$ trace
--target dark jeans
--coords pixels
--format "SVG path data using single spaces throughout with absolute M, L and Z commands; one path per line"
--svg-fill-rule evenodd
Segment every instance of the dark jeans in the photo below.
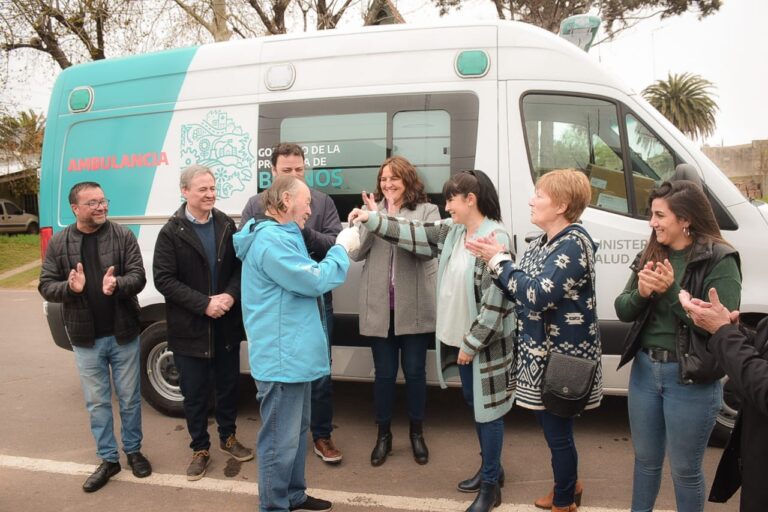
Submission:
M 475 421 L 476 430 L 480 445 L 482 463 L 481 467 L 482 481 L 488 483 L 498 483 L 501 466 L 501 455 L 503 443 L 504 428 L 503 417 L 490 422 L 482 423 Z M 458 366 L 462 385 L 462 389 L 465 400 L 474 412 L 473 377 L 473 364 Z
M 392 414 L 395 396 L 398 371 L 401 364 L 406 382 L 406 393 L 409 419 L 413 422 L 422 422 L 424 418 L 426 395 L 426 353 L 430 340 L 434 338 L 434 333 L 427 333 L 395 336 L 394 329 L 394 313 L 390 314 L 388 338 L 371 337 L 371 346 L 375 370 L 374 397 L 376 412 L 376 422 L 379 426 L 391 423 Z
M 184 400 L 183 404 L 188 430 L 192 439 L 190 445 L 193 451 L 210 449 L 210 440 L 207 428 L 209 401 L 212 387 L 215 387 L 215 416 L 218 427 L 219 436 L 223 441 L 236 432 L 237 400 L 237 387 L 239 376 L 239 343 L 235 343 L 230 351 L 226 349 L 223 342 L 216 342 L 214 359 L 208 359 L 174 354 L 174 361 L 180 373 L 180 385 Z
M 319 378 L 311 383 L 311 412 L 310 429 L 312 433 L 313 440 L 324 439 L 330 438 L 333 429 L 332 422 L 333 416 L 332 393 L 332 380 L 330 375 Z M 333 306 L 329 294 L 324 295 L 324 302 L 328 343 L 329 361 L 332 353 L 331 348 L 331 341 L 333 333 Z
M 542 411 L 535 411 L 535 415 L 544 432 L 546 440 L 551 452 L 551 463 L 555 480 L 553 505 L 560 507 L 569 507 L 574 501 L 575 486 L 577 479 L 578 456 L 573 437 L 573 418 L 568 419 L 556 416 L 543 409 Z

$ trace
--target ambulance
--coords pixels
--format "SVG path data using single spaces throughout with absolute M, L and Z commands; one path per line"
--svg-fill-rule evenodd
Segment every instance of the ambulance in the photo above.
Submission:
M 109 218 L 130 227 L 139 239 L 149 282 L 140 296 L 141 314 L 142 393 L 147 401 L 162 412 L 180 415 L 182 399 L 172 353 L 167 348 L 163 297 L 152 286 L 152 258 L 158 231 L 180 204 L 179 172 L 188 165 L 201 164 L 212 168 L 217 180 L 217 207 L 237 220 L 247 199 L 270 185 L 270 149 L 278 142 L 297 142 L 306 150 L 306 183 L 332 196 L 342 219 L 359 203 L 361 190 L 374 190 L 378 166 L 387 156 L 403 155 L 416 165 L 432 201 L 442 206 L 441 186 L 454 172 L 479 168 L 492 177 L 499 192 L 504 222 L 519 254 L 537 233 L 527 206 L 536 178 L 555 168 L 574 167 L 588 174 L 594 195 L 581 220 L 599 244 L 597 255 L 598 311 L 602 334 L 605 393 L 620 395 L 627 393 L 629 367 L 615 370 L 628 326 L 617 320 L 612 304 L 630 276 L 629 265 L 650 235 L 647 201 L 653 187 L 683 171 L 702 183 L 725 237 L 740 251 L 743 268 L 742 320 L 753 324 L 768 313 L 768 242 L 768 220 L 699 149 L 637 94 L 571 42 L 528 24 L 499 21 L 433 26 L 400 25 L 263 37 L 98 61 L 68 68 L 58 76 L 48 110 L 41 172 L 40 227 L 43 252 L 51 235 L 75 221 L 66 195 L 73 184 L 86 180 L 99 182 L 110 201 Z M 333 378 L 369 382 L 374 376 L 369 345 L 359 336 L 357 313 L 360 265 L 355 265 L 345 285 L 334 291 Z M 70 349 L 58 303 L 44 305 L 55 343 Z M 718 421 L 721 427 L 732 425 L 734 410 L 728 400 Z M 428 381 L 437 382 L 433 358 L 428 357 Z M 247 374 L 247 357 L 240 358 Z

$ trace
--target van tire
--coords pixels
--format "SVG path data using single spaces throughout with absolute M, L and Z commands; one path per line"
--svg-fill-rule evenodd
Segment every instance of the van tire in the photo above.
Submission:
M 174 417 L 184 417 L 183 398 L 179 385 L 179 373 L 174 363 L 173 354 L 167 345 L 167 330 L 165 321 L 160 321 L 152 324 L 143 331 L 140 338 L 141 378 L 141 393 L 143 397 L 150 405 L 163 414 Z
M 39 232 L 39 227 L 37 223 L 33 222 L 27 226 L 26 234 L 38 234 Z

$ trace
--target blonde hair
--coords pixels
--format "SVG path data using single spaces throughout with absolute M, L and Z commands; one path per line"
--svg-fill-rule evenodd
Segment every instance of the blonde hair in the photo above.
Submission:
M 283 195 L 286 193 L 292 197 L 296 194 L 300 186 L 303 182 L 303 179 L 292 175 L 282 174 L 276 177 L 269 189 L 267 189 L 263 196 L 264 210 L 268 212 L 278 212 L 283 213 L 288 210 L 283 201 Z
M 591 188 L 589 180 L 585 174 L 575 169 L 569 168 L 550 171 L 539 178 L 535 187 L 545 192 L 556 205 L 564 205 L 566 209 L 563 215 L 570 222 L 576 222 L 591 201 Z

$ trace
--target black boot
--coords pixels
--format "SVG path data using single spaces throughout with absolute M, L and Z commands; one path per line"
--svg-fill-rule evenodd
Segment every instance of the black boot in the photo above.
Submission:
M 392 435 L 390 431 L 390 424 L 384 424 L 378 426 L 378 434 L 375 446 L 371 454 L 371 462 L 372 466 L 380 466 L 385 462 L 388 455 L 392 450 Z
M 473 477 L 462 481 L 458 483 L 457 488 L 460 492 L 473 493 L 478 491 L 480 487 L 481 479 L 481 467 Z M 504 485 L 505 476 L 503 466 L 499 473 L 499 480 L 498 478 L 499 487 L 503 487 Z
M 410 422 L 410 441 L 415 461 L 421 465 L 428 464 L 429 452 L 424 439 L 423 435 L 422 422 Z
M 465 512 L 490 512 L 493 508 L 498 507 L 501 503 L 501 494 L 499 484 L 493 483 L 481 482 L 478 494 L 475 499 Z

